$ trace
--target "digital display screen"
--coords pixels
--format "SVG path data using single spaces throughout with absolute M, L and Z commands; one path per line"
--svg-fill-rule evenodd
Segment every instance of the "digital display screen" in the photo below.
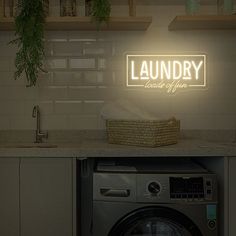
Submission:
M 170 186 L 170 197 L 173 198 L 204 198 L 204 187 L 203 178 L 201 177 L 186 178 L 182 177 L 171 177 L 169 178 Z

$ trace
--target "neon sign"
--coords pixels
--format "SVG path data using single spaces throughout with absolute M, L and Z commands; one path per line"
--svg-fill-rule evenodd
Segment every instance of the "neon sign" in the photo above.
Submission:
M 174 93 L 179 90 L 185 90 L 191 88 L 200 89 L 206 87 L 206 55 L 126 55 L 126 74 L 127 72 L 126 83 L 127 87 L 142 87 L 148 89 L 157 89 L 166 90 L 167 93 Z

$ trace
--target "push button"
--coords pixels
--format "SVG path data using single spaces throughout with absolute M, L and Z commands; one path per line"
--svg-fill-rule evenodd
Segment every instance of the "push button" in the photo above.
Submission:
M 207 191 L 207 195 L 213 194 L 212 193 L 212 192 L 209 188 Z
M 209 186 L 211 186 L 211 181 L 207 180 L 209 181 L 206 181 L 206 185 Z
M 216 228 L 216 221 L 214 220 L 209 220 L 208 223 L 208 227 L 213 230 L 214 229 Z

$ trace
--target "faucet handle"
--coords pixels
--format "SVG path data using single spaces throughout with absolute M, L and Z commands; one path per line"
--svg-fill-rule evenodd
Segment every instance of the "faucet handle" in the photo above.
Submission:
M 36 132 L 36 135 L 35 138 L 36 136 L 35 143 L 42 143 L 43 142 L 43 138 L 46 139 L 48 139 L 48 131 L 44 132 L 43 132 L 36 130 L 35 134 Z

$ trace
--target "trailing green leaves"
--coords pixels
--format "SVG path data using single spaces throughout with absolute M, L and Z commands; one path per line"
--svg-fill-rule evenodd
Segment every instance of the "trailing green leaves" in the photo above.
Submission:
M 92 3 L 92 15 L 99 24 L 99 25 L 103 22 L 108 22 L 109 20 L 111 9 L 111 5 L 109 0 L 93 0 Z
M 15 75 L 15 79 L 19 79 L 24 72 L 25 72 L 28 87 L 35 86 L 40 71 L 45 71 L 41 68 L 43 67 L 44 51 L 44 44 L 43 40 L 44 34 L 45 14 L 43 4 L 43 0 L 18 0 L 17 10 L 18 14 L 15 18 L 15 34 L 16 38 L 9 43 L 17 45 L 18 51 L 16 54 L 15 62 L 16 70 Z

